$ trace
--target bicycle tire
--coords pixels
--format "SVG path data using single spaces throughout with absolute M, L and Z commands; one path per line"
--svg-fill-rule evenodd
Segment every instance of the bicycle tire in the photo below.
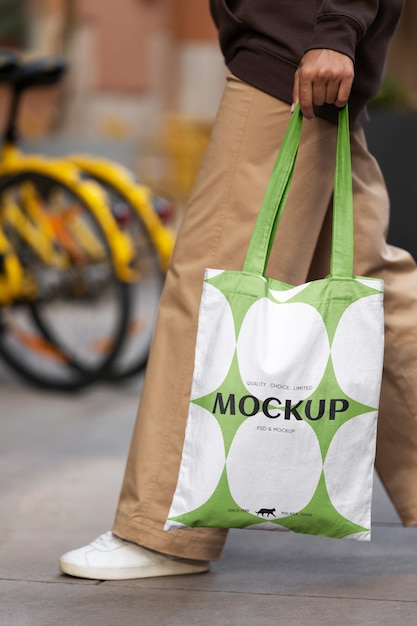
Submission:
M 16 373 L 25 380 L 39 387 L 60 391 L 72 391 L 85 387 L 103 376 L 125 341 L 130 317 L 130 285 L 118 277 L 110 247 L 108 235 L 89 204 L 91 185 L 87 194 L 81 177 L 75 188 L 49 173 L 25 171 L 0 178 L 0 199 L 5 207 L 11 199 L 25 210 L 22 198 L 23 184 L 30 185 L 39 202 L 39 207 L 46 219 L 58 221 L 60 229 L 81 227 L 95 245 L 95 256 L 83 247 L 73 234 L 66 233 L 68 241 L 64 242 L 62 234 L 53 242 L 59 253 L 68 260 L 67 267 L 58 269 L 40 257 L 10 224 L 4 223 L 7 234 L 30 278 L 36 286 L 36 297 L 17 302 L 0 310 L 0 354 Z M 69 240 L 75 249 L 69 250 Z M 66 224 L 62 225 L 65 216 Z
M 120 381 L 141 373 L 146 367 L 162 290 L 166 273 L 162 270 L 157 250 L 140 215 L 140 208 L 134 206 L 130 197 L 124 191 L 123 185 L 116 185 L 113 181 L 109 181 L 104 174 L 100 176 L 94 167 L 94 172 L 84 164 L 86 176 L 100 184 L 106 192 L 111 210 L 121 230 L 128 233 L 133 243 L 134 257 L 131 264 L 139 278 L 131 284 L 131 308 L 127 339 L 118 354 L 105 373 L 108 380 Z

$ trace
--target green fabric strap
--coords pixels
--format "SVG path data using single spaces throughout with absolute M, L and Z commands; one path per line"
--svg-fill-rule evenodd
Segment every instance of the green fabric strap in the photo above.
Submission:
M 243 271 L 264 276 L 278 225 L 282 215 L 293 173 L 301 135 L 302 117 L 299 105 L 297 105 L 291 119 L 272 171 L 244 262 Z M 339 119 L 334 184 L 333 225 L 330 276 L 336 278 L 352 278 L 353 274 L 354 238 L 352 181 L 348 108 L 347 106 L 339 111 Z

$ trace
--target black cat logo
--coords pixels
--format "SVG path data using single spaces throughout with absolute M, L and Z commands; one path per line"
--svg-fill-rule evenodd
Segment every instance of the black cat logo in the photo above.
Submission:
M 275 517 L 276 517 L 275 514 L 276 509 L 274 508 L 269 509 L 267 508 L 261 508 L 259 511 L 255 512 L 257 516 L 262 515 L 263 518 L 266 515 L 268 517 L 271 515 Z

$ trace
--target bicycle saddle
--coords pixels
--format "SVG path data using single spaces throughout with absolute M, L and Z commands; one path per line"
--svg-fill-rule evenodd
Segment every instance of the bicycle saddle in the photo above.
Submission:
M 10 80 L 19 64 L 19 58 L 17 54 L 13 52 L 6 50 L 0 50 L 0 82 L 4 82 Z
M 17 67 L 11 78 L 15 90 L 20 91 L 33 87 L 50 86 L 57 84 L 61 79 L 65 73 L 68 67 L 68 61 L 60 57 L 44 57 L 27 61 Z

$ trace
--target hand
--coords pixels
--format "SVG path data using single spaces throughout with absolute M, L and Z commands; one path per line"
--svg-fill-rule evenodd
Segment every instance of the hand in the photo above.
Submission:
M 313 105 L 319 106 L 326 103 L 335 105 L 342 108 L 348 101 L 354 76 L 354 65 L 352 60 L 346 55 L 330 49 L 312 49 L 305 53 L 295 74 L 293 93 L 293 103 L 300 102 L 300 106 L 303 116 L 308 119 L 314 119 Z

